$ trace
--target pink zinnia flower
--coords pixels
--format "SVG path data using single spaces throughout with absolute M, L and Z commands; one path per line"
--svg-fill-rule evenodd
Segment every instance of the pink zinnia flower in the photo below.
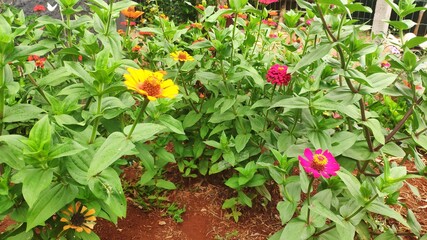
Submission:
M 267 73 L 266 77 L 268 82 L 273 83 L 271 84 L 283 85 L 287 86 L 289 83 L 291 79 L 291 75 L 287 73 L 287 71 L 288 67 L 285 65 L 276 64 L 272 66 L 271 66 Z
M 277 26 L 277 24 L 273 19 L 269 18 L 266 20 L 262 20 L 262 23 L 265 24 L 269 26 Z
M 41 5 L 35 5 L 33 9 L 34 12 L 42 12 L 46 11 L 46 10 L 45 6 Z
M 278 2 L 278 0 L 259 0 L 259 3 L 267 5 L 273 3 Z
M 321 175 L 325 178 L 329 178 L 336 175 L 336 173 L 340 168 L 340 166 L 331 153 L 327 150 L 323 151 L 322 149 L 317 149 L 314 153 L 307 147 L 304 152 L 305 158 L 301 156 L 298 156 L 299 161 L 302 166 L 306 172 L 312 174 L 314 178 L 319 178 Z

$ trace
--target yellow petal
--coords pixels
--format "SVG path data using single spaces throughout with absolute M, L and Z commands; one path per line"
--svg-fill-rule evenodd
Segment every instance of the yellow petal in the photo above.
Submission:
M 82 232 L 83 231 L 83 227 L 76 227 L 75 231 L 76 230 L 78 232 Z
M 65 218 L 61 218 L 60 221 L 63 222 L 69 222 L 69 220 Z
M 93 215 L 95 213 L 95 209 L 91 209 L 88 211 L 87 212 L 84 216 L 86 217 L 90 215 Z
M 68 225 L 65 225 L 63 228 L 63 230 L 67 230 L 72 226 Z
M 82 229 L 88 234 L 92 233 L 91 232 L 91 229 L 88 228 L 83 226 Z
M 86 217 L 85 220 L 86 221 L 96 221 L 96 217 L 94 216 L 88 216 L 90 217 Z

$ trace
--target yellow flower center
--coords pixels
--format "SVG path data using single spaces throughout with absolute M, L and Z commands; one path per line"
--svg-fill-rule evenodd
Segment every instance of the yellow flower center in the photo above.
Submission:
M 279 71 L 283 71 L 284 69 L 284 67 L 278 67 L 278 68 Z
M 313 157 L 313 162 L 311 163 L 311 167 L 316 170 L 319 171 L 323 171 L 325 167 L 325 166 L 328 162 L 328 159 L 322 154 L 315 154 Z
M 158 81 L 155 77 L 152 77 L 143 82 L 138 84 L 138 88 L 146 92 L 148 96 L 157 96 L 161 94 L 161 87 Z

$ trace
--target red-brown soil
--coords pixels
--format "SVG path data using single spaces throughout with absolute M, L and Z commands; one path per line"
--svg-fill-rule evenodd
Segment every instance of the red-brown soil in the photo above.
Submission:
M 220 209 L 224 200 L 230 197 L 234 197 L 234 192 L 224 185 L 222 181 L 218 181 L 218 175 L 216 179 L 200 177 L 194 179 L 190 178 L 182 178 L 178 175 L 170 176 L 178 186 L 177 190 L 169 192 L 167 196 L 170 202 L 174 202 L 181 208 L 185 207 L 186 212 L 182 214 L 183 222 L 179 223 L 174 222 L 172 218 L 165 215 L 166 209 L 156 209 L 153 211 L 144 211 L 136 206 L 129 200 L 128 207 L 127 217 L 119 221 L 116 227 L 111 222 L 103 221 L 99 221 L 95 227 L 95 231 L 102 239 L 111 240 L 132 239 L 136 240 L 151 239 L 155 240 L 166 239 L 194 240 L 213 239 L 223 240 L 242 239 L 260 240 L 267 239 L 269 235 L 273 234 L 281 228 L 280 220 L 277 211 L 275 207 L 279 198 L 278 194 L 273 188 L 272 195 L 275 200 L 267 204 L 265 208 L 261 206 L 260 202 L 255 199 L 255 205 L 252 209 L 246 208 L 241 210 L 242 214 L 237 224 L 232 218 L 227 218 L 227 211 Z M 133 175 L 128 169 L 125 173 Z

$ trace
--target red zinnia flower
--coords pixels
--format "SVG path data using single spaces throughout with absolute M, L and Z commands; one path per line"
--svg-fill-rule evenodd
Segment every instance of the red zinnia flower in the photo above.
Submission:
M 34 61 L 36 66 L 37 67 L 44 68 L 44 63 L 46 60 L 46 58 L 42 58 L 36 55 L 30 55 L 27 60 L 30 61 Z
M 46 11 L 46 9 L 44 5 L 35 5 L 33 9 L 34 12 L 42 12 Z
M 336 173 L 340 168 L 340 166 L 331 153 L 327 150 L 323 151 L 322 149 L 317 149 L 314 153 L 307 147 L 304 152 L 305 158 L 301 156 L 298 156 L 299 162 L 306 172 L 312 174 L 314 178 L 319 178 L 321 175 L 325 178 L 329 178 L 336 175 Z
M 283 85 L 287 86 L 289 83 L 291 79 L 291 75 L 287 73 L 287 71 L 288 67 L 285 65 L 276 64 L 272 66 L 271 66 L 267 73 L 266 77 L 268 82 L 273 83 L 271 84 Z

